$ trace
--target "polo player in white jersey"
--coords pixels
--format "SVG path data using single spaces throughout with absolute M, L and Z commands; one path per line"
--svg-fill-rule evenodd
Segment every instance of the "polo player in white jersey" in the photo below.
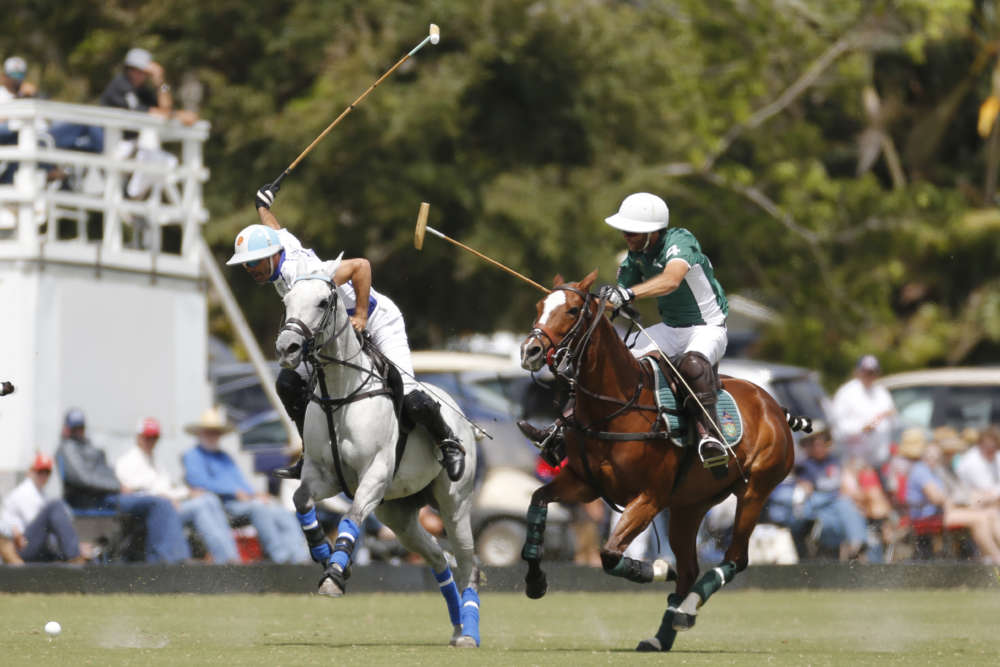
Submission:
M 455 435 L 440 414 L 440 405 L 421 389 L 415 379 L 403 315 L 392 300 L 372 288 L 372 274 L 369 260 L 362 258 L 322 262 L 313 250 L 304 248 L 296 237 L 280 225 L 270 208 L 278 189 L 277 185 L 269 184 L 261 187 L 256 194 L 255 203 L 260 221 L 243 229 L 236 238 L 234 254 L 227 265 L 241 264 L 258 284 L 272 283 L 282 299 L 289 291 L 297 277 L 319 273 L 327 276 L 340 288 L 353 328 L 359 332 L 366 331 L 375 345 L 401 372 L 404 393 L 403 408 L 413 421 L 426 427 L 441 449 L 443 465 L 451 481 L 458 481 L 464 472 L 465 458 L 463 449 Z M 281 369 L 276 382 L 277 393 L 301 435 L 309 399 L 308 374 L 302 363 L 296 370 Z M 301 476 L 302 458 L 289 467 L 276 469 L 276 476 L 296 479 Z
M 728 453 L 718 438 L 718 425 L 708 415 L 716 416 L 718 381 L 717 366 L 725 351 L 728 340 L 726 326 L 728 303 L 724 291 L 714 275 L 713 266 L 693 234 L 685 228 L 668 228 L 669 210 L 663 199 L 650 193 L 634 193 L 625 198 L 616 214 L 604 219 L 607 224 L 623 232 L 628 251 L 618 269 L 617 284 L 604 286 L 599 293 L 616 309 L 638 298 L 656 297 L 661 322 L 647 328 L 633 352 L 637 358 L 658 348 L 674 363 L 705 410 L 688 398 L 685 404 L 696 424 L 700 439 L 698 447 L 703 461 L 728 461 Z M 523 421 L 520 428 L 530 439 L 540 441 L 552 434 L 552 429 L 540 430 Z

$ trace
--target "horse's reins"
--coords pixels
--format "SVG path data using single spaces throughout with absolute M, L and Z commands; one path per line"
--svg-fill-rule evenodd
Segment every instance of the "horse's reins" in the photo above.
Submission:
M 344 405 L 369 398 L 386 395 L 391 397 L 391 392 L 385 379 L 381 377 L 373 367 L 367 368 L 349 361 L 322 354 L 320 350 L 325 341 L 320 342 L 319 335 L 325 331 L 332 316 L 336 325 L 335 311 L 339 295 L 335 285 L 328 277 L 321 274 L 312 274 L 295 280 L 314 279 L 324 280 L 330 285 L 331 297 L 315 334 L 307 324 L 298 318 L 287 318 L 278 332 L 290 331 L 304 338 L 302 354 L 307 367 L 311 367 L 308 386 L 319 385 L 321 396 L 317 397 L 314 392 L 310 391 L 310 399 L 321 406 L 325 414 L 337 478 L 343 492 L 349 498 L 353 499 L 345 478 L 337 441 L 336 429 L 333 423 L 333 414 Z M 324 368 L 327 363 L 332 363 L 360 371 L 367 374 L 353 391 L 343 398 L 331 398 L 328 390 Z M 349 318 L 345 318 L 345 322 L 333 333 L 332 339 L 338 338 L 351 323 Z M 361 392 L 375 378 L 382 382 L 382 388 Z M 358 354 L 364 352 L 362 347 Z

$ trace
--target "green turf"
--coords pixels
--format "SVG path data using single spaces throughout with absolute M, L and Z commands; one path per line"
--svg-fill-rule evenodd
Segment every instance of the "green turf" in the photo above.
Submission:
M 483 646 L 473 655 L 447 646 L 450 630 L 443 601 L 438 594 L 359 594 L 335 600 L 305 595 L 142 596 L 138 595 L 0 595 L 0 661 L 5 665 L 226 665 L 543 665 L 618 664 L 723 664 L 826 665 L 997 664 L 1000 653 L 1000 594 L 988 591 L 795 592 L 722 591 L 701 612 L 696 628 L 680 635 L 670 656 L 633 653 L 635 643 L 655 631 L 665 604 L 665 594 L 638 589 L 635 594 L 550 592 L 546 598 L 534 602 L 519 594 L 483 592 L 482 603 Z M 60 621 L 63 633 L 51 641 L 42 630 L 47 620 Z

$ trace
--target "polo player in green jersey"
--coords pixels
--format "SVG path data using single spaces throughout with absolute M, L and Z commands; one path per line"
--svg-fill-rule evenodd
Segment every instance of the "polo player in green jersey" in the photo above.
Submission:
M 607 224 L 623 232 L 628 252 L 618 268 L 617 284 L 601 287 L 600 296 L 616 309 L 640 298 L 656 297 L 661 322 L 649 327 L 639 339 L 633 353 L 636 358 L 659 348 L 674 364 L 697 399 L 686 398 L 685 405 L 696 424 L 699 437 L 698 452 L 703 461 L 725 462 L 729 453 L 720 441 L 716 413 L 718 383 L 717 366 L 725 351 L 728 340 L 726 326 L 728 304 L 724 291 L 715 276 L 711 261 L 702 251 L 699 242 L 689 230 L 675 227 L 668 229 L 669 211 L 664 199 L 645 192 L 628 195 L 622 203 L 617 213 L 604 219 Z M 522 432 L 533 441 L 560 440 L 554 427 L 546 430 L 536 429 L 526 422 L 519 422 Z

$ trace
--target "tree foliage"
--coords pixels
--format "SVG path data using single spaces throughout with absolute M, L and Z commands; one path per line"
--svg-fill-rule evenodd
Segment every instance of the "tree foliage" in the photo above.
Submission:
M 630 191 L 649 190 L 667 198 L 672 222 L 696 232 L 728 291 L 756 298 L 781 315 L 766 331 L 757 354 L 822 369 L 839 379 L 860 352 L 875 351 L 889 369 L 949 363 L 982 363 L 995 358 L 1000 340 L 1000 278 L 997 274 L 996 170 L 1000 155 L 994 117 L 983 102 L 997 96 L 1000 23 L 994 2 L 983 0 L 760 0 L 748 2 L 567 0 L 304 2 L 86 1 L 16 0 L 0 30 L 2 50 L 29 56 L 32 74 L 55 99 L 93 101 L 130 45 L 150 47 L 174 81 L 194 75 L 206 88 L 201 113 L 214 124 L 205 159 L 213 174 L 205 195 L 212 218 L 204 233 L 220 257 L 227 255 L 233 233 L 256 218 L 250 201 L 257 186 L 272 179 L 361 92 L 423 37 L 430 21 L 442 25 L 441 45 L 425 48 L 374 92 L 315 149 L 284 184 L 274 213 L 320 255 L 368 256 L 375 267 L 376 286 L 401 304 L 414 347 L 440 343 L 457 332 L 528 328 L 537 291 L 431 236 L 419 253 L 411 244 L 418 203 L 431 202 L 431 226 L 544 283 L 558 272 L 573 280 L 597 266 L 604 281 L 612 281 L 621 238 L 601 222 Z M 236 272 L 230 276 L 262 341 L 271 339 L 280 316 L 273 296 Z

